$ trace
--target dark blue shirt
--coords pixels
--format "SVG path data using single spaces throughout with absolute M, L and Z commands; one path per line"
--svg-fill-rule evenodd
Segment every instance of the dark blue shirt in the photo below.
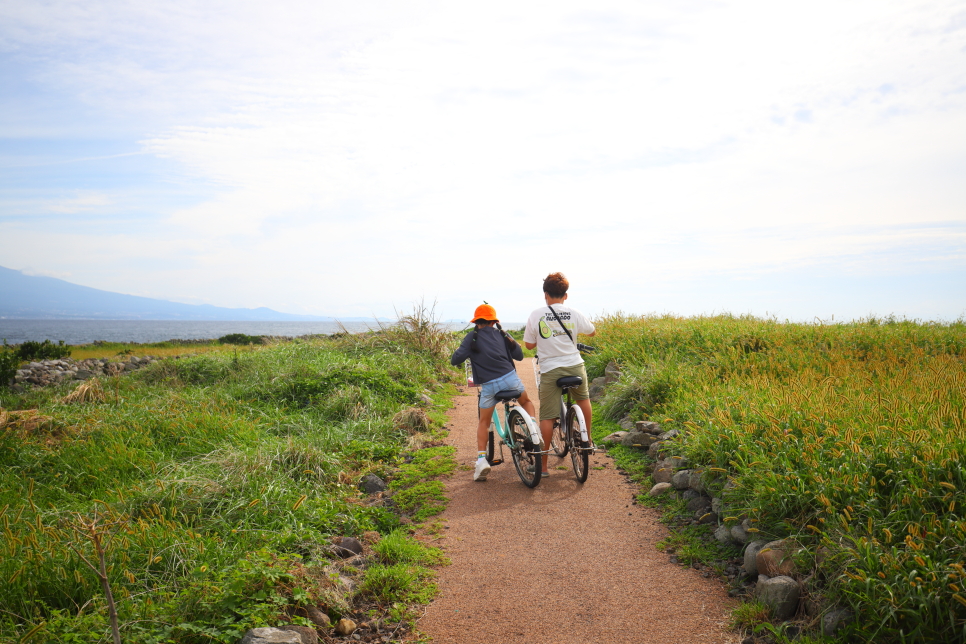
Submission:
M 468 357 L 471 361 L 474 382 L 479 385 L 501 377 L 516 370 L 510 356 L 515 360 L 523 360 L 523 351 L 520 345 L 514 341 L 512 349 L 508 347 L 500 331 L 495 327 L 487 327 L 478 329 L 476 344 L 479 349 L 479 353 L 472 352 L 471 345 L 474 330 L 469 331 L 451 358 L 451 364 L 457 366 L 463 363 Z

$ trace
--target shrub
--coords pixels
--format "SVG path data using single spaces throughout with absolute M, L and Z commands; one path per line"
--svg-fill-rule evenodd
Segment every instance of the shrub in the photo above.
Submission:
M 222 344 L 244 345 L 255 344 L 264 344 L 264 336 L 253 336 L 240 333 L 232 333 L 218 338 L 218 342 Z
M 64 345 L 64 341 L 60 341 L 55 345 L 49 339 L 42 342 L 31 341 L 27 341 L 21 344 L 18 348 L 16 354 L 19 359 L 23 361 L 53 359 L 59 359 L 70 356 L 71 352 L 70 348 Z
M 5 340 L 3 350 L 0 350 L 0 386 L 8 386 L 12 381 L 15 375 L 21 361 L 15 352 L 9 348 Z

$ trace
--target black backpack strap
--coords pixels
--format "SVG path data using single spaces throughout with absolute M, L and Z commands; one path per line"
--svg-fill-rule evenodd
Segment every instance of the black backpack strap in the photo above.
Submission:
M 557 314 L 553 308 L 548 303 L 548 307 L 556 320 L 564 330 L 568 336 L 575 345 L 577 344 L 572 335 Z

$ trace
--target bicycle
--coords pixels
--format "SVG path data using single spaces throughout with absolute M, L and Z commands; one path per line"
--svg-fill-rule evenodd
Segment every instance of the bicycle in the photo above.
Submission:
M 571 457 L 575 476 L 578 482 L 583 483 L 587 480 L 589 473 L 589 455 L 596 453 L 596 448 L 591 444 L 582 410 L 572 401 L 571 390 L 580 386 L 583 380 L 580 376 L 564 376 L 555 382 L 562 390 L 560 401 L 560 414 L 554 422 L 551 438 L 551 449 L 558 457 L 563 458 L 569 453 Z M 540 383 L 539 355 L 533 361 L 535 378 L 538 388 Z M 589 353 L 595 351 L 594 347 L 578 343 L 577 346 L 581 353 Z
M 542 443 L 539 426 L 516 401 L 522 392 L 514 390 L 506 390 L 495 393 L 495 399 L 504 406 L 502 423 L 498 409 L 494 409 L 487 442 L 487 461 L 492 466 L 503 464 L 503 445 L 508 447 L 518 475 L 523 483 L 529 488 L 535 488 L 541 480 L 541 458 L 545 451 L 541 451 Z M 500 458 L 496 459 L 496 436 L 499 436 Z M 467 383 L 471 388 L 479 386 L 473 382 L 472 377 L 468 374 Z M 471 373 L 470 369 L 467 365 L 467 374 Z

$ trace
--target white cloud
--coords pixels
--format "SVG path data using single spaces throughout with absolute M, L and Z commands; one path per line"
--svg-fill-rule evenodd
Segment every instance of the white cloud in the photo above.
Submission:
M 448 3 L 354 7 L 330 3 L 172 3 L 162 11 L 139 4 L 57 2 L 48 6 L 7 6 L 0 50 L 37 58 L 48 47 L 55 52 L 41 80 L 74 91 L 81 101 L 112 113 L 146 115 L 142 150 L 180 165 L 188 179 L 205 182 L 213 196 L 155 210 L 161 236 L 152 237 L 151 264 L 178 257 L 164 277 L 175 298 L 210 298 L 223 306 L 299 306 L 320 313 L 379 313 L 423 295 L 460 300 L 470 279 L 489 289 L 479 267 L 523 302 L 542 275 L 564 263 L 596 285 L 611 282 L 640 297 L 638 272 L 675 283 L 713 273 L 751 279 L 785 270 L 822 271 L 835 265 L 848 274 L 876 274 L 885 266 L 963 272 L 964 172 L 966 168 L 966 37 L 955 2 L 676 3 L 611 3 L 491 3 L 484 8 Z M 88 213 L 112 199 L 104 191 L 82 197 L 46 205 L 50 213 Z M 113 277 L 119 288 L 154 276 Z M 944 249 L 924 260 L 913 257 L 923 247 Z
M 54 201 L 47 204 L 45 209 L 49 212 L 59 214 L 75 214 L 92 212 L 112 204 L 112 200 L 108 195 L 97 192 L 82 192 L 73 197 Z

